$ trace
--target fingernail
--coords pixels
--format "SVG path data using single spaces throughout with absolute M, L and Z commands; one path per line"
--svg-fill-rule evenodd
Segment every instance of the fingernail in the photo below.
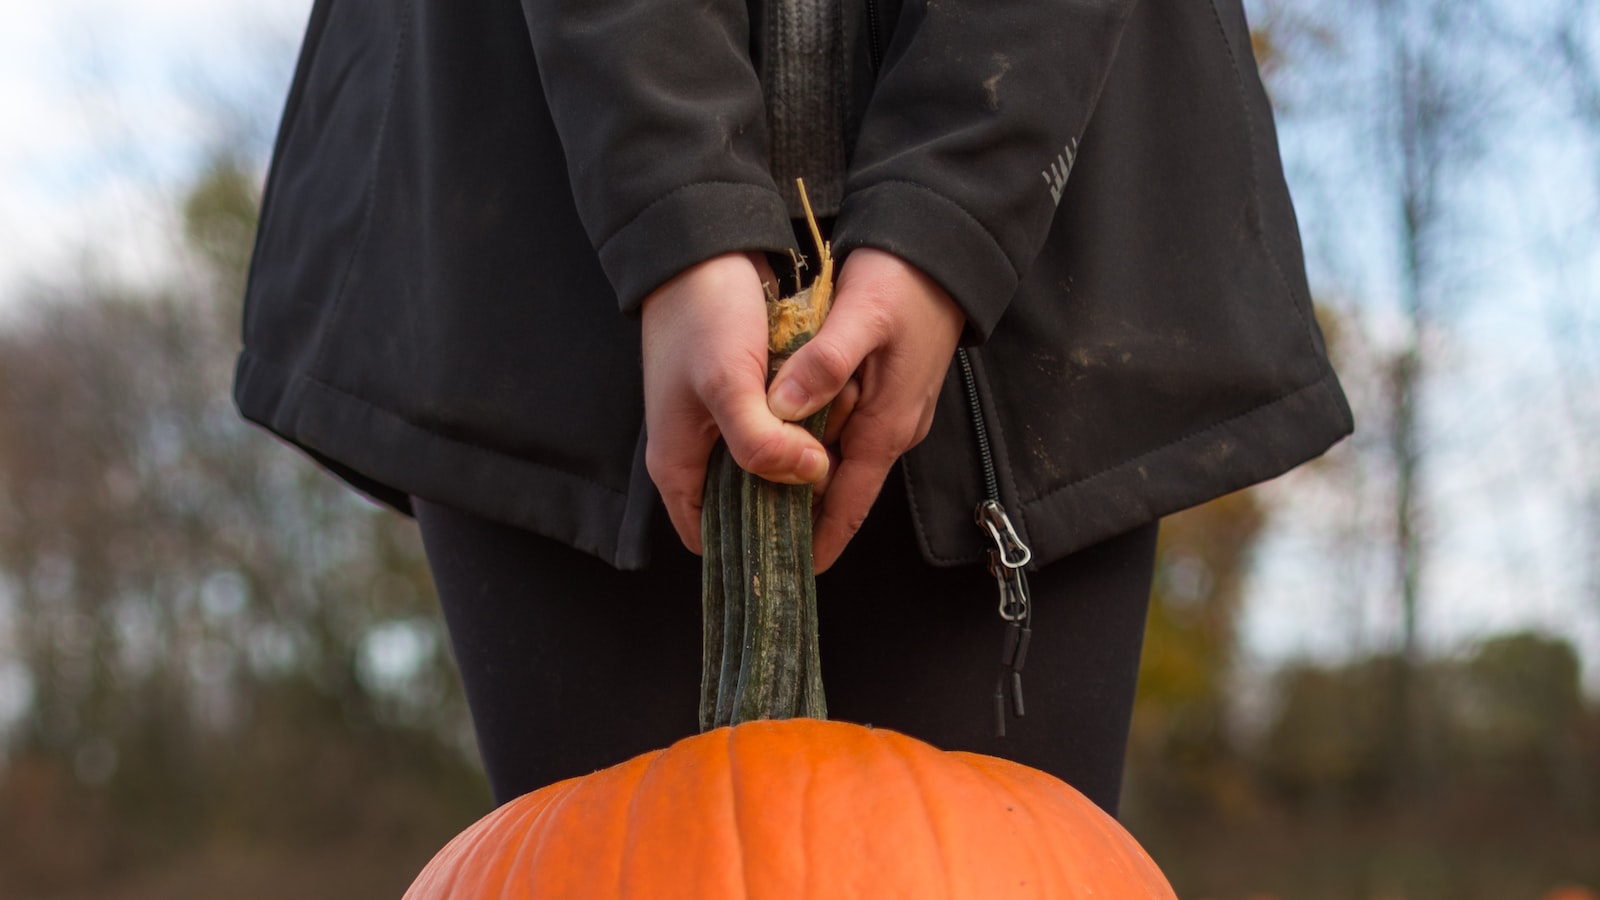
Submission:
M 769 402 L 769 408 L 776 417 L 786 420 L 795 420 L 801 418 L 801 412 L 810 399 L 809 395 L 794 379 L 788 379 L 779 384 L 773 392 Z
M 814 449 L 808 449 L 802 452 L 799 476 L 808 483 L 815 483 L 821 480 L 828 474 L 828 461 L 824 452 Z

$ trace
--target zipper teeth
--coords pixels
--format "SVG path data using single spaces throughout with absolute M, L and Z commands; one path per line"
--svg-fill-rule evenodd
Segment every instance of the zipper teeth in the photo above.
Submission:
M 881 69 L 883 54 L 880 26 L 878 22 L 878 14 L 877 3 L 872 0 L 867 0 L 866 6 L 869 48 L 869 56 L 874 74 Z
M 966 348 L 958 348 L 957 355 L 965 386 L 971 417 L 975 430 L 984 479 L 986 499 L 1000 501 L 997 476 L 982 408 L 974 374 Z

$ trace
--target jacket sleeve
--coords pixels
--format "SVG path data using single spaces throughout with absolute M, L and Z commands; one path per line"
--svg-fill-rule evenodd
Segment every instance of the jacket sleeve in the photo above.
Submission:
M 522 0 L 548 107 L 561 139 L 576 207 L 624 312 L 634 313 L 650 290 L 688 266 L 721 253 L 739 250 L 784 250 L 795 246 L 784 203 L 769 174 L 765 151 L 763 98 L 750 56 L 748 13 L 742 0 Z
M 1110 68 L 1133 0 L 905 0 L 882 60 L 877 82 L 861 122 L 834 236 L 840 255 L 860 246 L 873 246 L 900 255 L 940 283 L 965 311 L 972 334 L 985 341 L 1044 242 L 1081 137 Z

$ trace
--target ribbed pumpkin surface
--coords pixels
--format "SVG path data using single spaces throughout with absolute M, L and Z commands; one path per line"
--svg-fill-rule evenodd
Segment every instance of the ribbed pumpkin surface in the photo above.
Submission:
M 945 751 L 893 732 L 835 722 L 795 719 L 753 722 L 716 729 L 589 776 L 556 783 L 503 806 L 462 832 L 427 865 L 405 896 L 410 900 L 429 898 L 692 898 L 696 900 L 839 900 L 843 898 L 1099 898 L 1175 898 L 1161 872 L 1126 831 L 1075 790 L 1043 772 L 994 757 Z

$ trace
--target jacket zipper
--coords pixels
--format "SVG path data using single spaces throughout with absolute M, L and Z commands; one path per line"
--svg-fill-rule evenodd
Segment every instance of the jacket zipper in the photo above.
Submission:
M 997 736 L 1004 737 L 1006 732 L 1007 706 L 1018 719 L 1026 715 L 1020 679 L 1031 637 L 1032 609 L 1024 567 L 1031 561 L 1031 550 L 1016 532 L 1000 500 L 998 479 L 982 406 L 969 356 L 965 348 L 958 348 L 957 353 L 974 429 L 984 485 L 984 495 L 975 508 L 974 519 L 992 546 L 987 551 L 989 572 L 996 579 L 999 595 L 999 614 L 1005 625 L 1002 645 L 1001 670 L 993 696 Z
M 1032 611 L 1024 568 L 1031 559 L 1031 551 L 1018 535 L 1001 503 L 996 469 L 980 398 L 970 360 L 966 348 L 958 348 L 957 356 L 964 382 L 982 470 L 985 495 L 975 508 L 975 521 L 993 546 L 987 551 L 989 572 L 995 577 L 999 593 L 999 615 L 1005 623 L 1000 674 L 993 696 L 997 736 L 1005 737 L 1008 702 L 1013 714 L 1020 719 L 1025 713 L 1021 682 L 1021 675 L 1031 636 Z M 874 76 L 881 72 L 884 50 L 877 0 L 865 0 L 869 58 Z

